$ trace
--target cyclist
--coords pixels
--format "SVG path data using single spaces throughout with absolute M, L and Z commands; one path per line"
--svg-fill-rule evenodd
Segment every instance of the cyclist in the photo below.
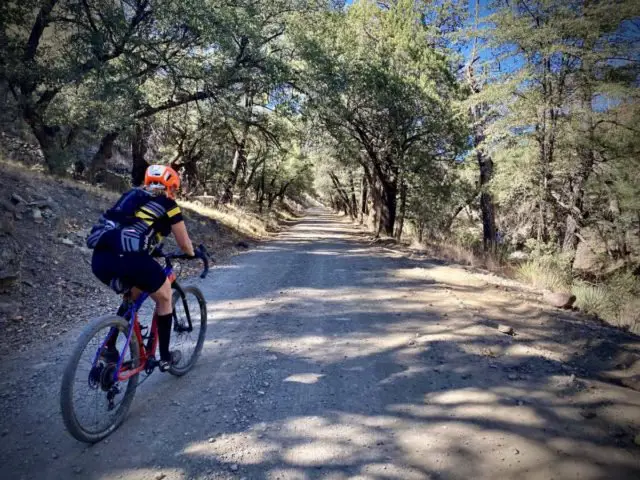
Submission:
M 159 366 L 161 371 L 166 371 L 180 360 L 180 351 L 169 351 L 173 310 L 171 285 L 160 264 L 151 257 L 151 250 L 172 232 L 180 249 L 189 256 L 195 256 L 194 248 L 187 232 L 181 211 L 174 198 L 180 185 L 180 177 L 174 169 L 161 165 L 150 165 L 145 172 L 144 187 L 134 188 L 122 195 L 116 203 L 100 217 L 99 222 L 92 229 L 87 240 L 87 246 L 93 249 L 92 270 L 96 277 L 119 294 L 131 289 L 133 300 L 143 291 L 149 293 L 156 304 L 156 311 L 160 357 Z M 116 363 L 120 355 L 116 347 L 117 333 L 108 339 L 102 357 L 106 363 Z

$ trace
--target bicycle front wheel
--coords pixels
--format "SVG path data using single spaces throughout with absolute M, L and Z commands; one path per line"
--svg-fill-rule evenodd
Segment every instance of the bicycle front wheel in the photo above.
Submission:
M 181 354 L 181 360 L 169 369 L 170 373 L 176 376 L 182 376 L 193 368 L 202 350 L 206 336 L 207 320 L 207 306 L 202 292 L 195 286 L 173 288 L 173 308 L 174 312 L 171 345 L 171 350 L 179 350 Z
M 138 381 L 138 374 L 123 382 L 113 382 L 116 365 L 113 361 L 100 357 L 100 352 L 108 336 L 118 333 L 116 346 L 121 353 L 126 341 L 129 323 L 121 317 L 109 315 L 93 320 L 86 326 L 78 340 L 65 368 L 62 380 L 60 399 L 61 412 L 67 430 L 78 440 L 89 443 L 96 443 L 109 435 L 121 425 L 133 400 Z M 132 369 L 139 365 L 139 346 L 133 337 L 123 361 Z

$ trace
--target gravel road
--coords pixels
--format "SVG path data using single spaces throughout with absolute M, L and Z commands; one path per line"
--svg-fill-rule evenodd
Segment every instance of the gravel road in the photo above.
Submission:
M 640 449 L 634 438 L 640 431 L 640 392 L 604 380 L 619 355 L 638 355 L 638 337 L 583 324 L 571 314 L 557 314 L 498 288 L 481 275 L 435 261 L 417 259 L 367 242 L 365 233 L 327 212 L 315 211 L 276 239 L 213 269 L 209 278 L 198 282 L 208 300 L 209 328 L 202 356 L 194 371 L 179 379 L 156 373 L 139 389 L 127 421 L 108 439 L 92 447 L 77 442 L 64 431 L 58 407 L 59 378 L 71 344 L 42 341 L 41 345 L 6 359 L 2 366 L 0 477 L 7 479 L 317 479 L 605 479 L 640 479 Z M 504 324 L 515 330 L 514 335 L 503 334 L 497 327 Z M 67 338 L 73 342 L 78 330 L 73 328 Z

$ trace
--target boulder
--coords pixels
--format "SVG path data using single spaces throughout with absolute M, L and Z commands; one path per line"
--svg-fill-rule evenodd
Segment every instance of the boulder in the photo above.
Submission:
M 569 293 L 561 292 L 545 292 L 543 295 L 543 301 L 548 304 L 557 308 L 570 309 L 575 301 L 576 299 L 575 295 Z

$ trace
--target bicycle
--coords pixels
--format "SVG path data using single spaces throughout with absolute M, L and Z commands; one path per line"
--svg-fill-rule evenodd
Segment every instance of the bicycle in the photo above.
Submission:
M 107 315 L 94 319 L 84 328 L 66 365 L 62 379 L 60 402 L 63 421 L 70 434 L 78 440 L 88 443 L 99 442 L 115 431 L 122 423 L 132 403 L 137 386 L 145 381 L 160 363 L 155 356 L 158 343 L 156 317 L 154 313 L 150 327 L 140 325 L 138 313 L 145 301 L 149 298 L 149 294 L 143 292 L 137 299 L 132 300 L 130 290 L 123 295 L 123 300 L 116 315 Z M 197 339 L 190 355 L 186 355 L 180 349 L 181 359 L 167 371 L 175 376 L 182 376 L 193 368 L 201 352 L 205 339 L 207 323 L 207 309 L 203 293 L 195 286 L 182 287 L 178 282 L 171 260 L 199 258 L 204 263 L 200 277 L 205 278 L 209 270 L 208 254 L 202 245 L 196 249 L 196 257 L 189 257 L 181 253 L 165 253 L 159 248 L 152 254 L 165 260 L 164 272 L 172 283 L 174 308 L 171 346 L 172 350 L 181 347 L 185 341 L 192 339 L 192 335 L 197 329 Z M 92 422 L 85 423 L 80 414 L 76 399 L 78 385 L 87 384 L 94 398 L 95 409 Z M 101 356 L 109 338 L 114 334 L 125 343 L 116 345 L 120 355 L 116 363 L 109 363 Z M 190 310 L 188 300 L 191 296 L 195 297 L 199 308 Z M 106 414 L 107 421 L 100 425 L 98 412 Z M 78 375 L 79 367 L 88 365 L 88 372 Z M 138 377 L 143 372 L 148 376 L 138 383 Z M 95 351 L 91 346 L 93 340 L 97 340 Z M 88 359 L 83 359 L 84 352 L 88 352 Z M 100 334 L 107 329 L 107 334 Z

